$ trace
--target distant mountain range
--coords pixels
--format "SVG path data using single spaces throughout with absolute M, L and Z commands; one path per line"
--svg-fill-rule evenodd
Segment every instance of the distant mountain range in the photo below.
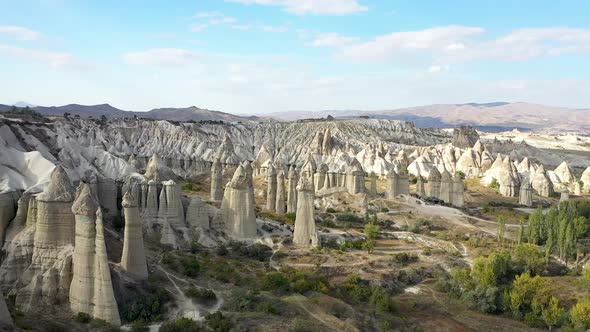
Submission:
M 483 130 L 496 131 L 516 128 L 520 129 L 569 130 L 590 134 L 590 109 L 574 109 L 521 102 L 510 103 L 504 102 L 495 102 L 491 103 L 439 104 L 389 110 L 364 111 L 360 110 L 303 112 L 295 111 L 272 113 L 268 116 L 283 120 L 294 120 L 304 118 L 323 118 L 329 115 L 340 118 L 346 118 L 362 116 L 367 116 L 373 118 L 405 120 L 414 122 L 417 127 L 426 127 L 447 128 L 462 125 L 472 125 Z
M 53 106 L 49 107 L 41 106 L 31 106 L 28 103 L 20 102 L 13 105 L 18 107 L 24 107 L 28 106 L 32 109 L 46 116 L 61 116 L 65 113 L 69 113 L 73 116 L 78 115 L 84 118 L 98 118 L 104 115 L 108 118 L 121 118 L 132 117 L 135 115 L 139 118 L 145 118 L 162 120 L 181 121 L 223 121 L 227 122 L 250 121 L 259 121 L 263 119 L 255 116 L 240 116 L 222 112 L 203 109 L 194 106 L 183 108 L 163 108 L 155 109 L 145 112 L 139 112 L 127 111 L 116 108 L 108 104 L 90 105 L 69 104 L 62 106 Z M 12 105 L 4 105 L 0 104 L 0 112 L 4 112 L 10 109 Z
M 48 107 L 42 106 L 36 106 L 20 101 L 17 106 L 25 105 L 47 116 L 58 116 L 68 113 L 86 118 L 91 117 L 100 117 L 104 115 L 109 118 L 134 117 L 178 121 L 201 121 L 205 120 L 230 122 L 261 121 L 272 119 L 283 121 L 290 121 L 314 118 L 324 118 L 330 115 L 336 118 L 349 118 L 363 116 L 374 118 L 412 121 L 419 127 L 447 128 L 462 125 L 470 125 L 486 131 L 501 131 L 516 128 L 523 130 L 568 131 L 590 134 L 590 109 L 574 109 L 521 102 L 510 103 L 505 102 L 451 104 L 438 104 L 388 110 L 365 111 L 361 110 L 330 110 L 313 112 L 307 111 L 295 111 L 279 112 L 256 116 L 242 116 L 199 108 L 195 106 L 183 108 L 160 108 L 145 112 L 135 112 L 118 109 L 108 104 L 92 105 L 88 106 L 75 104 Z M 0 112 L 7 110 L 12 106 L 0 105 Z

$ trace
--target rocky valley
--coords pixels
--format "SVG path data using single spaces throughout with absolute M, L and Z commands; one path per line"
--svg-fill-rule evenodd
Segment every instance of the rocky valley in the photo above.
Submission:
M 150 330 L 173 331 L 213 330 L 294 331 L 484 330 L 493 325 L 506 332 L 558 325 L 547 321 L 549 307 L 528 310 L 503 301 L 502 296 L 516 296 L 518 278 L 542 278 L 542 282 L 567 287 L 567 292 L 539 289 L 559 303 L 556 310 L 574 310 L 588 289 L 583 287 L 587 257 L 586 225 L 590 187 L 590 154 L 584 136 L 552 136 L 521 132 L 485 133 L 466 126 L 452 129 L 417 128 L 412 122 L 366 118 L 301 120 L 293 122 L 260 121 L 226 122 L 205 120 L 197 122 L 136 119 L 88 119 L 69 117 L 33 118 L 25 117 L 0 117 L 0 231 L 3 255 L 0 264 L 0 288 L 3 294 L 0 320 L 7 330 L 72 331 Z M 478 276 L 485 264 L 495 264 L 500 254 L 516 266 L 495 273 L 512 274 L 516 279 L 485 284 Z M 524 321 L 501 313 L 510 311 L 528 314 Z M 548 218 L 556 218 L 553 226 L 545 226 Z M 562 327 L 575 321 L 559 320 Z M 469 281 L 458 279 L 462 272 Z

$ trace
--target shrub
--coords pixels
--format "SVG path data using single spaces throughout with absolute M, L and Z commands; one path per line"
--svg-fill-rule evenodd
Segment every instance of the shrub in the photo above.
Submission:
M 215 251 L 217 255 L 222 256 L 226 256 L 228 253 L 228 251 L 225 245 L 221 244 L 216 248 L 216 250 Z
M 292 212 L 288 213 L 286 213 L 285 216 L 291 223 L 295 222 L 296 217 L 296 213 Z
M 590 326 L 590 299 L 586 298 L 577 302 L 572 308 L 570 312 L 570 319 L 576 328 L 580 330 L 587 330 Z
M 77 312 L 79 313 L 75 316 L 75 320 L 80 323 L 87 324 L 91 322 L 92 321 L 92 317 L 87 313 L 83 312 Z
M 120 231 L 125 225 L 124 219 L 117 215 L 112 217 L 112 223 L 113 227 L 116 231 Z
M 186 183 L 182 185 L 181 188 L 184 191 L 191 191 L 195 190 L 193 188 L 193 184 L 191 183 Z
M 387 207 L 384 207 L 379 210 L 383 213 L 385 213 L 389 212 L 389 209 Z
M 362 218 L 355 215 L 355 214 L 348 212 L 346 213 L 342 213 L 337 215 L 336 218 L 338 221 L 347 222 L 363 222 L 363 220 Z
M 331 208 L 327 208 L 326 211 L 328 213 L 336 213 L 337 211 L 333 208 L 329 207 Z
M 489 183 L 488 187 L 494 189 L 498 190 L 499 188 L 500 190 L 500 185 L 496 178 L 493 178 L 491 182 Z
M 260 243 L 256 243 L 249 245 L 243 242 L 236 241 L 232 241 L 230 244 L 231 250 L 241 255 L 261 261 L 265 261 L 269 259 L 272 254 L 272 248 Z
M 177 320 L 165 323 L 160 327 L 159 331 L 162 332 L 200 332 L 204 330 L 197 322 L 191 319 L 185 318 L 179 318 Z
M 185 295 L 200 302 L 210 303 L 215 301 L 217 299 L 216 295 L 212 290 L 205 288 L 200 288 L 192 287 L 185 291 Z
M 329 228 L 335 228 L 336 226 L 334 222 L 332 220 L 328 219 L 323 219 L 320 224 L 321 224 L 321 226 Z
M 403 252 L 402 253 L 398 253 L 394 255 L 393 256 L 393 260 L 397 263 L 399 263 L 404 265 L 418 261 L 418 256 L 415 254 L 410 254 Z
M 266 274 L 262 278 L 261 283 L 262 289 L 269 290 L 288 291 L 290 288 L 290 284 L 289 280 L 283 273 L 277 272 L 271 272 Z
M 229 318 L 224 316 L 221 312 L 217 311 L 216 312 L 205 315 L 205 321 L 209 329 L 216 332 L 225 332 L 230 331 L 233 326 L 232 322 Z
M 161 320 L 166 308 L 165 305 L 171 298 L 170 294 L 163 288 L 155 288 L 149 293 L 136 297 L 134 301 L 122 307 L 120 311 L 123 319 L 127 321 L 133 321 L 140 320 L 147 322 Z
M 289 330 L 291 332 L 309 332 L 316 331 L 315 325 L 308 321 L 300 318 L 294 318 L 291 323 Z

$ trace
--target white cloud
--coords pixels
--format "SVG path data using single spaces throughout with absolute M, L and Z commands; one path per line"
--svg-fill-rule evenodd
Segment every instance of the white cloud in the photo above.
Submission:
M 343 36 L 337 33 L 324 33 L 316 36 L 316 38 L 309 44 L 313 46 L 322 47 L 339 47 L 355 42 L 360 39 L 356 37 L 349 37 Z
M 9 35 L 18 40 L 27 41 L 32 41 L 37 40 L 41 37 L 41 33 L 24 27 L 16 26 L 0 26 L 0 34 L 5 34 Z
M 225 0 L 227 1 L 248 4 L 268 5 L 279 6 L 288 12 L 300 15 L 310 14 L 319 15 L 343 15 L 366 11 L 368 7 L 359 4 L 357 0 Z
M 450 69 L 450 65 L 433 65 L 429 67 L 428 72 L 433 74 L 438 73 L 448 72 Z
M 248 24 L 236 24 L 231 26 L 232 29 L 241 30 L 250 30 L 254 27 L 252 25 Z
M 378 36 L 369 41 L 346 44 L 340 51 L 341 55 L 349 58 L 386 60 L 401 57 L 415 58 L 416 54 L 421 54 L 436 61 L 451 63 L 484 59 L 507 61 L 521 61 L 541 57 L 548 57 L 569 54 L 581 54 L 590 53 L 590 29 L 577 29 L 565 27 L 533 28 L 518 29 L 498 38 L 490 39 L 485 38 L 485 29 L 479 27 L 453 26 L 434 27 L 422 30 L 395 32 L 386 35 Z M 343 45 L 334 44 L 329 46 L 339 47 Z
M 211 26 L 230 24 L 237 22 L 236 18 L 225 16 L 221 12 L 215 11 L 210 12 L 203 12 L 193 15 L 193 17 L 201 20 L 200 22 L 191 24 L 190 27 L 190 31 L 195 32 L 199 32 Z
M 199 32 L 205 29 L 210 26 L 207 24 L 199 23 L 197 24 L 192 24 L 190 27 L 190 31 L 195 32 Z
M 195 62 L 202 57 L 200 54 L 186 49 L 170 48 L 161 48 L 159 49 L 154 49 L 138 52 L 131 52 L 123 54 L 123 58 L 127 63 L 135 65 L 144 65 L 167 66 L 181 66 L 190 64 Z
M 376 37 L 371 41 L 350 45 L 343 50 L 343 54 L 348 57 L 365 58 L 388 58 L 400 53 L 411 51 L 430 51 L 439 50 L 449 45 L 457 44 L 462 40 L 481 34 L 485 31 L 483 28 L 452 25 L 453 26 L 436 27 L 423 30 L 399 32 L 395 32 L 390 34 Z
M 280 25 L 276 26 L 270 25 L 259 25 L 257 26 L 260 30 L 268 32 L 275 32 L 280 33 L 288 31 L 288 26 L 286 25 Z
M 20 58 L 28 59 L 44 63 L 53 68 L 64 69 L 87 69 L 92 68 L 92 65 L 81 61 L 71 54 L 63 52 L 40 50 L 8 45 L 0 45 L 0 55 L 8 55 Z
M 217 11 L 211 11 L 209 12 L 205 12 L 195 13 L 197 14 L 193 15 L 193 18 L 206 18 L 219 17 L 224 15 Z

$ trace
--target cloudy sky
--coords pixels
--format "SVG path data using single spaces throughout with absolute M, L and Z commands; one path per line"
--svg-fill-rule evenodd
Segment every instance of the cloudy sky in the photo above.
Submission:
M 289 110 L 384 109 L 439 103 L 521 101 L 580 108 L 590 107 L 590 1 L 508 0 L 413 0 L 160 0 L 58 0 L 18 1 L 0 0 L 0 73 L 0 104 L 24 101 L 39 105 L 86 104 L 107 103 L 126 110 L 147 110 L 158 107 L 182 107 L 192 105 L 234 113 L 249 114 Z

